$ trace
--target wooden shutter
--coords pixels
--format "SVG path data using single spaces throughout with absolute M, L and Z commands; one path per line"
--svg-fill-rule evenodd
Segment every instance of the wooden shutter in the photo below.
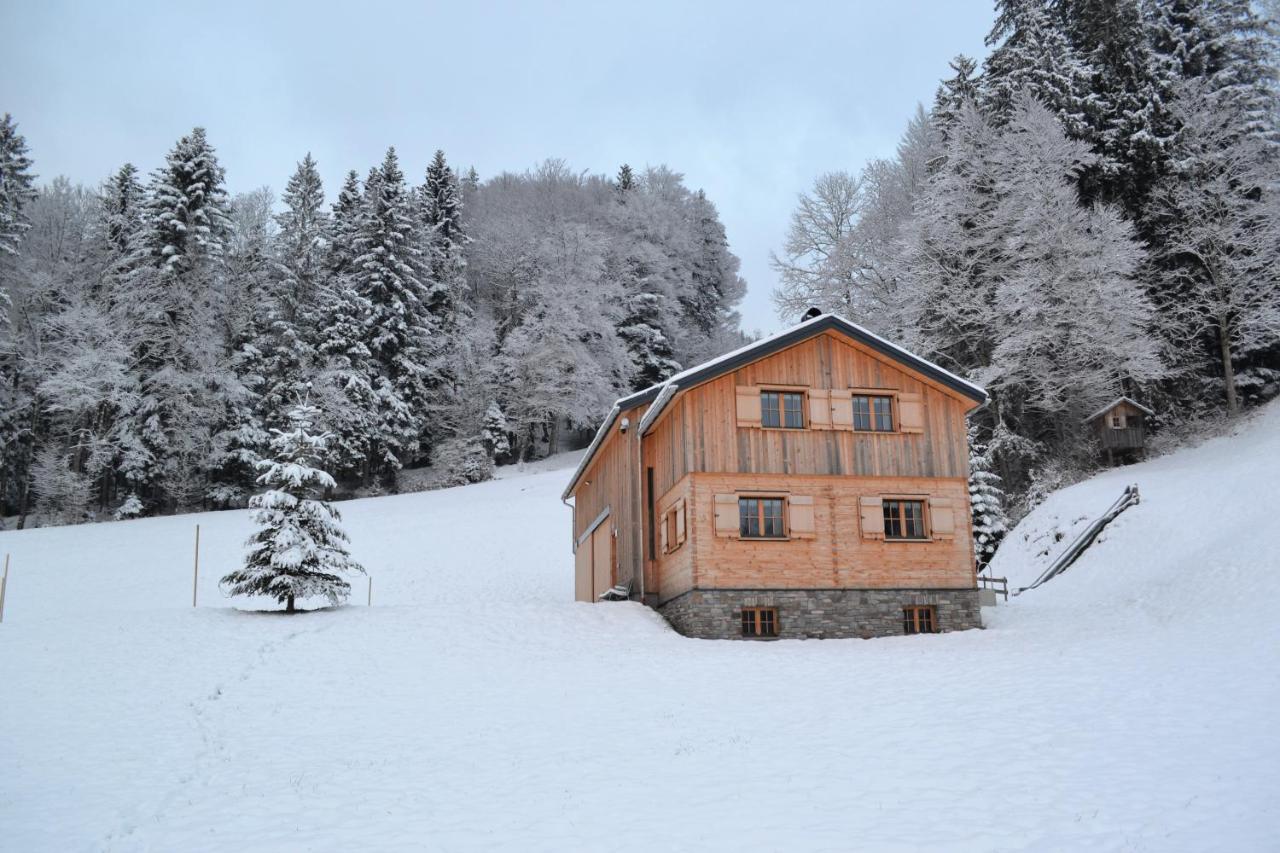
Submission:
M 813 496 L 791 496 L 788 500 L 789 520 L 789 535 L 793 538 L 815 538 L 816 533 L 815 528 L 814 501 Z
M 925 429 L 925 418 L 922 394 L 913 392 L 902 392 L 897 395 L 899 430 L 904 433 L 923 433 Z
M 668 513 L 664 513 L 661 517 L 660 544 L 661 553 L 665 554 L 670 553 L 671 547 L 668 530 L 669 526 L 669 517 Z
M 676 505 L 675 512 L 675 524 L 676 548 L 684 543 L 686 539 L 686 503 L 685 499 L 681 499 Z
M 809 389 L 808 393 L 809 409 L 809 427 L 813 429 L 832 429 L 831 391 L 827 389 Z
M 737 386 L 736 393 L 737 426 L 742 427 L 761 427 L 761 405 L 759 389 L 751 386 Z
M 860 503 L 862 534 L 864 538 L 873 539 L 884 539 L 884 518 L 881 498 L 877 496 L 865 496 L 860 498 Z
M 738 498 L 736 494 L 715 494 L 714 499 L 714 514 L 715 536 L 720 537 L 738 537 L 740 526 L 739 521 Z
M 956 524 L 953 499 L 948 497 L 930 497 L 929 505 L 930 534 L 932 538 L 941 539 L 954 539 Z
M 847 390 L 831 390 L 830 395 L 831 429 L 853 430 L 853 422 L 852 392 Z

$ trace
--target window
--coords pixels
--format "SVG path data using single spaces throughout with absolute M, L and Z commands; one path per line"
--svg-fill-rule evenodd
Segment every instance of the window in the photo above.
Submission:
M 780 497 L 739 497 L 739 534 L 741 538 L 785 538 L 785 533 L 783 518 L 785 499 Z
M 933 605 L 927 606 L 911 606 L 903 609 L 903 625 L 905 634 L 936 633 L 936 611 Z
M 852 399 L 853 409 L 853 429 L 859 431 L 893 432 L 892 398 L 888 396 L 853 395 Z
M 775 608 L 743 608 L 741 613 L 742 635 L 746 637 L 776 637 L 778 633 L 778 627 L 777 612 Z
M 662 550 L 663 554 L 673 552 L 679 549 L 686 539 L 686 526 L 685 519 L 686 505 L 684 499 L 680 499 L 670 506 L 662 515 Z
M 883 505 L 884 535 L 886 539 L 925 539 L 923 500 L 884 499 Z
M 762 391 L 760 395 L 761 405 L 761 426 L 768 428 L 803 429 L 805 425 L 803 415 L 804 393 L 797 392 Z

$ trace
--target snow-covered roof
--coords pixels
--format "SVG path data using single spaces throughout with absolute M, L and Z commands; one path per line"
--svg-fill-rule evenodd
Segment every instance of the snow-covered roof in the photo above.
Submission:
M 563 497 L 567 499 L 621 412 L 646 403 L 652 403 L 638 427 L 638 434 L 642 435 L 649 429 L 678 390 L 684 390 L 715 378 L 753 361 L 829 330 L 839 331 L 878 352 L 918 372 L 980 405 L 989 399 L 984 389 L 836 314 L 826 313 L 675 374 L 662 382 L 617 400 L 587 450 L 564 491 Z
M 1094 420 L 1103 415 L 1121 403 L 1127 403 L 1131 405 L 1150 416 L 1154 416 L 1155 412 L 1149 408 L 1126 396 L 1121 396 L 1107 404 L 1089 416 L 1083 419 L 1082 423 L 1087 423 Z

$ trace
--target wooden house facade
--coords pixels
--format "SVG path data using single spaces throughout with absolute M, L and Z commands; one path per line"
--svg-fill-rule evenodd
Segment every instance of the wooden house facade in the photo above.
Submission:
M 609 597 L 634 597 L 658 609 L 683 634 L 702 637 L 864 637 L 968 628 L 980 625 L 970 527 L 966 413 L 986 401 L 985 391 L 834 315 L 823 315 L 617 401 L 563 494 L 574 502 L 575 596 L 584 602 Z

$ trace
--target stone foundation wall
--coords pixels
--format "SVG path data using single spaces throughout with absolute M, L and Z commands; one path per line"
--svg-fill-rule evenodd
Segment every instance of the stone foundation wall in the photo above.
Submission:
M 915 605 L 934 605 L 937 613 L 936 629 L 942 632 L 982 627 L 977 589 L 841 589 L 767 590 L 695 589 L 665 603 L 658 610 L 678 632 L 686 636 L 711 639 L 741 639 L 741 608 L 746 607 L 772 607 L 778 610 L 778 638 L 865 638 L 903 635 L 903 607 Z

